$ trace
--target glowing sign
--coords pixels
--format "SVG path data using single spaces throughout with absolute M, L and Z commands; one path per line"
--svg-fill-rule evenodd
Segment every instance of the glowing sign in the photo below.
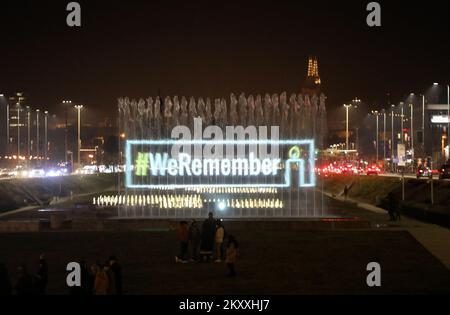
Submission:
M 125 183 L 127 188 L 146 189 L 167 189 L 217 187 L 291 187 L 292 177 L 298 168 L 298 187 L 315 187 L 315 151 L 314 140 L 127 140 L 125 149 L 126 159 L 126 174 Z M 248 158 L 196 158 L 187 153 L 181 153 L 175 158 L 170 158 L 168 152 L 172 145 L 194 146 L 203 145 L 223 145 L 250 146 L 255 145 L 290 146 L 285 162 L 279 158 L 269 158 L 259 159 L 254 152 L 250 152 Z M 165 149 L 164 153 L 153 151 Z M 215 179 L 217 183 L 211 183 L 211 179 Z M 191 181 L 186 184 L 186 179 Z
M 293 146 L 289 151 L 288 155 L 290 159 L 291 158 L 296 159 L 300 158 L 301 152 L 299 147 L 297 146 Z
M 431 118 L 431 122 L 437 124 L 448 124 L 450 121 L 450 117 L 445 115 L 433 115 Z
M 135 162 L 135 176 L 147 176 L 147 169 L 150 168 L 152 176 L 163 176 L 167 175 L 176 176 L 217 176 L 221 175 L 228 176 L 245 175 L 257 176 L 262 174 L 266 175 L 276 175 L 277 167 L 281 161 L 280 159 L 266 159 L 262 160 L 255 158 L 254 153 L 250 153 L 250 159 L 192 159 L 190 155 L 181 152 L 178 159 L 170 159 L 167 153 L 162 154 L 144 153 L 139 152 L 138 157 Z

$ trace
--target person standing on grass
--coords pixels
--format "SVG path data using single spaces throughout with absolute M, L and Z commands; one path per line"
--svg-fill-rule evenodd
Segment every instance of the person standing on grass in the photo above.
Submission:
M 122 295 L 123 294 L 122 281 L 122 268 L 117 259 L 116 256 L 112 255 L 109 259 L 110 268 L 113 273 L 116 290 L 116 294 L 118 295 Z
M 200 254 L 202 258 L 202 259 L 206 259 L 208 261 L 210 260 L 212 255 L 213 255 L 213 250 L 215 238 L 215 235 L 216 223 L 214 219 L 213 214 L 211 211 L 208 215 L 208 219 L 207 219 L 203 222 L 201 234 L 201 247 Z
M 181 221 L 180 224 L 178 231 L 178 237 L 180 244 L 180 254 L 177 256 L 175 256 L 175 260 L 176 262 L 187 263 L 186 256 L 187 258 L 188 248 L 189 236 L 188 225 L 186 221 Z
M 193 261 L 198 261 L 199 257 L 199 249 L 201 234 L 196 221 L 194 220 L 193 220 L 189 228 L 189 245 L 191 250 L 190 255 L 190 260 Z
M 108 286 L 107 295 L 116 295 L 117 293 L 116 287 L 115 276 L 110 264 L 109 260 L 107 261 L 106 262 L 104 268 L 106 273 L 108 277 L 108 281 L 109 285 Z
M 388 211 L 390 219 L 390 221 L 394 221 L 396 220 L 397 206 L 397 200 L 393 192 L 389 192 L 388 197 Z
M 235 277 L 236 275 L 235 269 L 235 265 L 237 257 L 238 249 L 238 243 L 235 238 L 231 235 L 228 237 L 228 241 L 226 253 L 226 261 L 227 267 L 229 272 L 227 276 L 230 277 Z
M 215 262 L 218 263 L 220 263 L 223 258 L 223 243 L 225 231 L 222 223 L 221 220 L 217 220 L 217 226 L 215 234 L 215 240 L 216 254 L 216 258 Z
M 344 195 L 345 201 L 347 201 L 349 190 L 348 186 L 346 185 L 345 184 L 344 191 Z
M 99 267 L 96 273 L 94 284 L 94 295 L 106 295 L 108 294 L 109 286 L 109 280 L 108 275 L 105 269 L 105 266 L 99 266 Z

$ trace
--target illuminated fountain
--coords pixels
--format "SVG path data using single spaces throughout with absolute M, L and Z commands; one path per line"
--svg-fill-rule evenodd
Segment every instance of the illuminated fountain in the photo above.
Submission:
M 286 92 L 280 95 L 248 96 L 231 94 L 229 102 L 224 99 L 174 97 L 138 99 L 119 98 L 118 102 L 120 134 L 125 136 L 121 143 L 120 151 L 123 164 L 127 164 L 125 174 L 120 175 L 119 190 L 117 196 L 99 196 L 93 200 L 94 205 L 118 207 L 118 217 L 129 218 L 143 217 L 154 218 L 174 218 L 207 217 L 207 212 L 214 211 L 219 217 L 274 218 L 326 217 L 326 199 L 317 187 L 314 169 L 317 150 L 323 147 L 323 140 L 326 133 L 326 119 L 325 96 L 291 95 L 288 100 Z M 265 126 L 267 131 L 263 138 L 258 133 L 258 141 L 249 141 L 245 137 L 235 141 L 227 138 L 222 141 L 210 140 L 213 136 L 201 141 L 185 141 L 176 159 L 172 156 L 177 139 L 171 139 L 175 126 L 185 126 L 191 136 L 199 136 L 198 120 L 201 122 L 201 136 L 213 125 L 225 132 L 227 126 L 255 127 L 260 131 Z M 227 156 L 217 157 L 220 148 L 231 146 L 238 151 L 240 146 L 244 146 L 245 157 L 248 161 L 243 172 L 235 174 L 234 164 L 237 158 Z M 258 156 L 262 149 L 255 149 L 250 145 L 275 145 L 279 146 L 278 156 L 271 156 L 269 160 Z M 196 145 L 201 145 L 204 151 L 208 145 L 214 158 L 196 161 Z M 158 158 L 164 162 L 165 154 L 169 156 L 163 168 L 156 170 L 154 166 Z M 202 163 L 201 172 L 195 176 L 196 165 Z M 207 163 L 214 164 L 208 173 Z M 188 145 L 193 154 L 185 152 Z M 183 169 L 183 162 L 191 167 Z M 275 154 L 270 146 L 270 154 Z M 279 161 L 276 165 L 269 161 Z M 272 126 L 280 126 L 276 130 Z

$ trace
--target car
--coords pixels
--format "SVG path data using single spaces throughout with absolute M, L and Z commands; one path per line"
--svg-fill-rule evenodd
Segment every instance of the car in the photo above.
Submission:
M 450 179 L 450 164 L 445 164 L 441 166 L 439 170 L 439 179 Z
M 45 171 L 42 169 L 33 169 L 28 172 L 27 173 L 28 177 L 44 177 L 45 175 Z
M 372 165 L 368 167 L 367 167 L 366 171 L 366 175 L 377 175 L 381 173 L 381 169 L 376 165 Z
M 418 168 L 416 174 L 417 179 L 422 178 L 428 178 L 432 176 L 432 174 L 431 170 L 427 167 L 422 166 Z

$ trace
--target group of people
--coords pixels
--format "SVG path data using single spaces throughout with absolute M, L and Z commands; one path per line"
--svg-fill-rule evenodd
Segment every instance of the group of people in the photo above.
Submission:
M 83 259 L 79 262 L 81 271 L 81 287 L 71 287 L 69 293 L 73 295 L 123 295 L 122 278 L 122 268 L 117 258 L 113 255 L 108 258 L 104 264 L 98 261 L 89 268 L 87 266 Z
M 17 274 L 16 281 L 13 285 L 5 264 L 0 263 L 0 296 L 16 294 L 21 296 L 24 295 L 44 295 L 46 294 L 48 278 L 48 266 L 44 254 L 41 254 L 39 260 L 39 264 L 36 274 L 31 274 L 29 273 L 25 264 L 20 264 L 17 268 Z
M 71 287 L 69 293 L 73 295 L 122 295 L 122 272 L 120 264 L 115 256 L 112 256 L 104 263 L 97 262 L 88 269 L 83 259 L 79 262 L 80 268 L 81 286 L 77 286 Z M 19 265 L 17 269 L 17 280 L 13 285 L 5 264 L 0 263 L 0 296 L 9 295 L 44 295 L 47 293 L 48 273 L 48 266 L 44 254 L 40 255 L 38 271 L 33 275 L 28 272 L 25 264 Z
M 237 256 L 238 246 L 237 240 L 231 235 L 227 235 L 225 228 L 222 221 L 214 219 L 213 214 L 210 212 L 207 219 L 203 222 L 201 230 L 198 225 L 197 221 L 193 220 L 190 225 L 185 221 L 181 221 L 178 230 L 178 239 L 180 243 L 180 254 L 174 257 L 177 263 L 197 262 L 212 261 L 219 263 L 225 260 L 229 271 L 228 275 L 232 277 L 236 276 L 235 268 L 235 264 Z M 227 240 L 226 249 L 224 251 L 224 244 Z

